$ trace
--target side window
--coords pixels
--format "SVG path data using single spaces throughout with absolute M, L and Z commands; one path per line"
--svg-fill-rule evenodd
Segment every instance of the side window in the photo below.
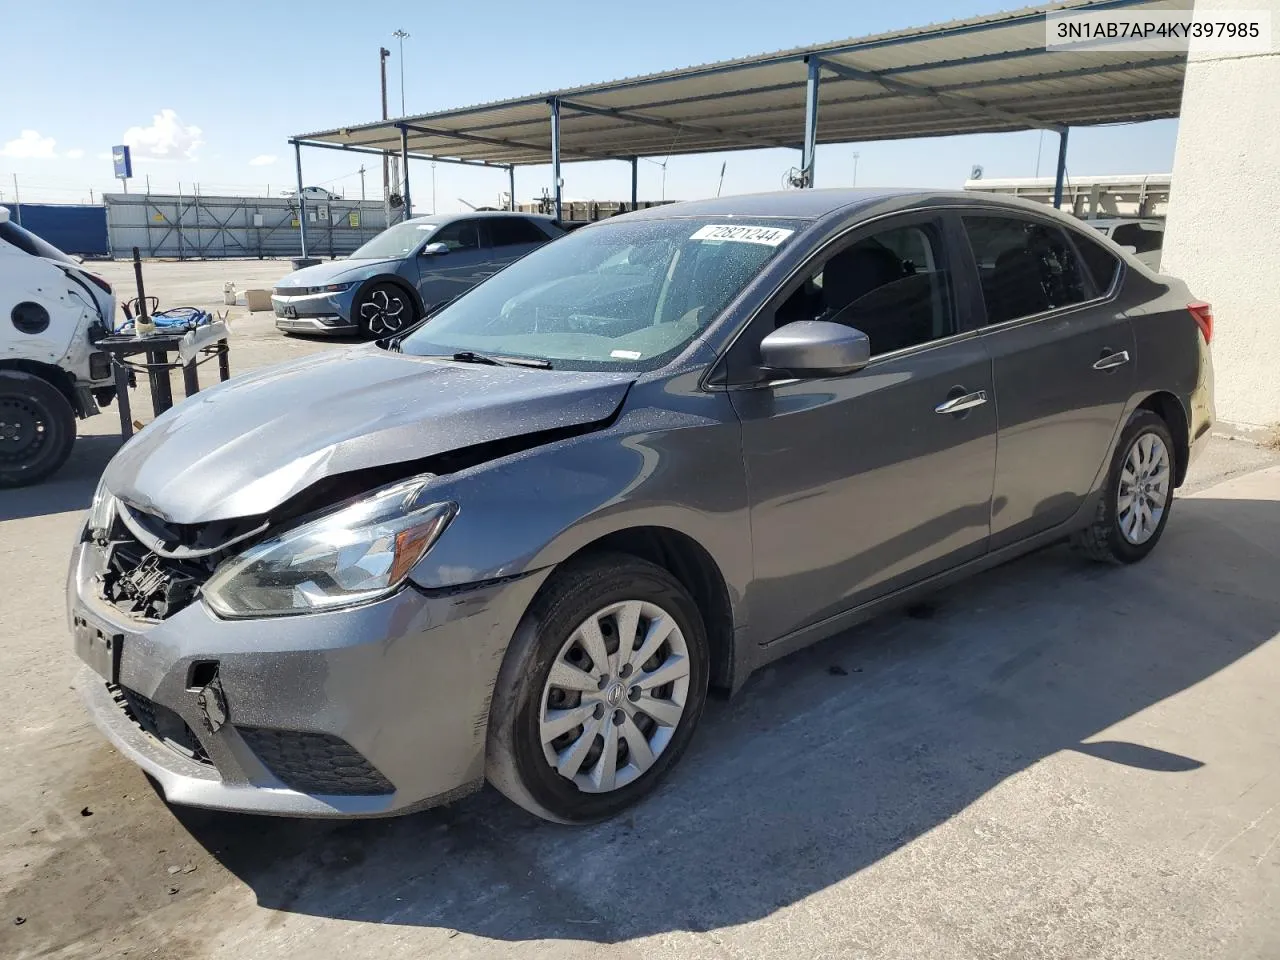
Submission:
M 925 343 L 955 333 L 956 327 L 948 278 L 943 261 L 941 236 L 933 224 L 924 223 L 885 230 L 863 238 L 827 258 L 779 308 L 775 316 L 778 325 L 800 319 L 822 319 L 846 324 L 867 333 L 873 356 Z
M 533 223 L 520 218 L 510 217 L 488 219 L 487 223 L 489 230 L 491 245 L 495 247 L 546 242 L 550 238 Z
M 1093 280 L 1095 289 L 1101 293 L 1106 293 L 1110 288 L 1120 264 L 1119 259 L 1101 244 L 1087 235 L 1076 233 L 1073 238 L 1082 259 Z
M 464 220 L 453 222 L 442 227 L 432 236 L 431 241 L 445 243 L 451 252 L 478 249 L 480 245 L 477 224 L 476 220 Z
M 1061 228 L 1033 221 L 1001 216 L 964 216 L 963 222 L 979 273 L 989 324 L 1000 323 L 1081 302 L 1087 298 L 1084 273 L 1070 244 Z

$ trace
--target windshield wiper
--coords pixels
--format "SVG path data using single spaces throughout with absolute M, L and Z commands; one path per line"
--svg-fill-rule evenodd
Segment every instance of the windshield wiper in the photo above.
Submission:
M 552 365 L 550 361 L 541 358 L 496 356 L 483 354 L 470 351 L 462 351 L 452 354 L 451 359 L 455 361 L 487 365 L 502 366 L 518 366 L 542 369 L 551 369 Z

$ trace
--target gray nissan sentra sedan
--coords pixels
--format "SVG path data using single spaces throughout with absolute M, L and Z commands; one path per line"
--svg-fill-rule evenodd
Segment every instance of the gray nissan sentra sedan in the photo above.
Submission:
M 1212 425 L 1211 312 L 1178 281 L 1154 273 L 1086 226 L 1030 203 L 953 193 L 809 190 L 666 206 L 592 225 L 531 253 L 397 339 L 334 351 L 239 377 L 182 403 L 136 435 L 108 465 L 73 557 L 67 590 L 84 697 L 103 732 L 176 803 L 280 815 L 355 816 L 400 812 L 453 799 L 489 781 L 518 804 L 549 820 L 584 823 L 615 814 L 653 790 L 689 745 L 709 689 L 734 690 L 760 665 L 942 584 L 1063 538 L 1097 561 L 1140 561 L 1159 541 L 1187 467 Z

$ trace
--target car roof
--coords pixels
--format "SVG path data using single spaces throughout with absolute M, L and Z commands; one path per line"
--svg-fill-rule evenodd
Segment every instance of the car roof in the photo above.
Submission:
M 464 219 L 504 217 L 517 217 L 525 219 L 542 221 L 548 223 L 554 222 L 554 217 L 541 214 L 526 213 L 518 211 L 463 211 L 465 212 L 434 214 L 414 217 L 405 222 L 412 222 L 422 224 L 444 225 Z
M 922 188 L 831 188 L 788 190 L 681 202 L 652 207 L 604 220 L 599 223 L 615 223 L 619 221 L 717 217 L 777 218 L 815 220 L 834 215 L 851 215 L 862 209 L 869 215 L 909 210 L 916 207 L 938 205 L 964 207 L 973 210 L 1020 212 L 1049 218 L 1080 228 L 1086 224 L 1080 219 L 1046 205 L 1021 198 L 979 192 Z
M 1158 219 L 1139 217 L 1110 217 L 1108 218 L 1090 218 L 1082 221 L 1085 225 L 1093 227 L 1111 227 L 1128 224 L 1140 224 L 1145 226 L 1164 227 Z

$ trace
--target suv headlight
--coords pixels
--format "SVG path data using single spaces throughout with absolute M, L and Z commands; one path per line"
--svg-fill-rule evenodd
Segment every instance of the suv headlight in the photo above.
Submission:
M 427 477 L 385 487 L 362 499 L 269 539 L 222 563 L 202 590 L 204 599 L 216 613 L 229 618 L 286 615 L 325 611 L 369 601 L 392 593 L 403 584 L 413 566 L 425 555 L 457 512 L 456 503 L 428 502 Z
M 98 538 L 104 537 L 109 531 L 114 520 L 116 507 L 115 499 L 107 490 L 104 479 L 100 479 L 95 490 L 88 515 L 87 524 L 91 537 Z

